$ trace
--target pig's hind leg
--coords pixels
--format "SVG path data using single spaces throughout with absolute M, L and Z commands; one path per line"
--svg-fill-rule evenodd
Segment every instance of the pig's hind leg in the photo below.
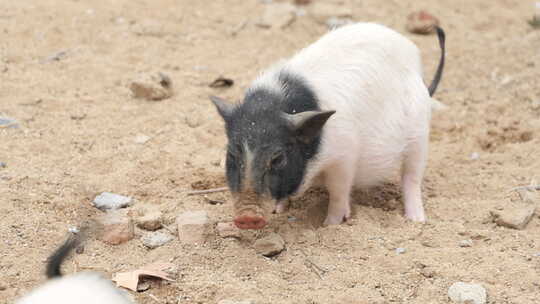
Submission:
M 426 220 L 422 199 L 421 187 L 427 159 L 428 143 L 428 133 L 417 138 L 412 142 L 410 142 L 408 148 L 405 152 L 402 167 L 402 172 L 401 185 L 403 194 L 405 211 L 405 216 L 412 221 L 423 222 Z
M 327 169 L 324 174 L 325 184 L 329 194 L 329 203 L 327 216 L 323 224 L 323 226 L 340 224 L 345 220 L 349 219 L 351 211 L 350 202 L 350 196 L 353 184 L 354 175 L 354 171 L 352 170 L 349 162 L 342 162 Z

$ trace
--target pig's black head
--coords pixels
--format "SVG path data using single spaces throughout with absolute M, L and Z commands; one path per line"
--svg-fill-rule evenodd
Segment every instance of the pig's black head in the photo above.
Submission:
M 280 200 L 289 196 L 297 191 L 303 180 L 308 162 L 316 156 L 320 143 L 320 138 L 323 126 L 334 111 L 320 111 L 315 94 L 301 79 L 282 73 L 279 77 L 281 90 L 272 89 L 261 86 L 248 90 L 243 103 L 236 105 L 232 105 L 217 97 L 210 97 L 225 122 L 228 141 L 226 163 L 226 173 L 229 186 L 232 192 L 237 194 L 252 193 L 256 197 L 269 196 L 274 200 Z

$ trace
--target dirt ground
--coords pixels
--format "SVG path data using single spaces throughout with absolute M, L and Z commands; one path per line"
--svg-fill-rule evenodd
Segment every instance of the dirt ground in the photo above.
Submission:
M 405 222 L 397 185 L 354 194 L 353 221 L 336 227 L 321 228 L 327 197 L 322 191 L 312 191 L 293 203 L 289 214 L 298 220 L 289 221 L 286 214 L 272 217 L 270 226 L 257 233 L 245 233 L 241 239 L 224 239 L 211 232 L 202 246 L 182 245 L 177 239 L 152 251 L 145 248 L 138 238 L 114 247 L 92 238 L 65 266 L 65 272 L 93 270 L 109 276 L 156 261 L 171 261 L 180 267 L 178 277 L 173 283 L 153 283 L 150 290 L 133 295 L 139 303 L 216 303 L 224 299 L 272 303 L 448 303 L 447 289 L 456 281 L 481 283 L 487 290 L 489 303 L 537 303 L 540 296 L 540 218 L 536 215 L 524 230 L 502 228 L 490 221 L 490 210 L 500 210 L 519 197 L 508 189 L 540 180 L 540 86 L 540 30 L 534 30 L 525 22 L 533 15 L 533 1 L 515 0 L 435 1 L 362 1 L 343 1 L 352 8 L 354 20 L 381 22 L 407 35 L 421 48 L 427 77 L 431 78 L 440 54 L 435 36 L 412 35 L 405 30 L 406 15 L 423 8 L 439 18 L 447 33 L 447 66 L 436 97 L 450 108 L 433 116 L 429 161 L 424 188 L 428 224 Z M 0 115 L 19 120 L 20 128 L 0 128 L 0 161 L 7 165 L 0 172 L 0 303 L 8 303 L 44 281 L 43 270 L 45 259 L 65 237 L 68 228 L 102 213 L 90 204 L 97 194 L 108 191 L 133 197 L 137 203 L 155 204 L 165 215 L 166 223 L 172 224 L 177 214 L 189 210 L 206 210 L 212 223 L 232 220 L 232 207 L 228 192 L 205 195 L 226 203 L 213 205 L 203 196 L 187 196 L 193 185 L 225 186 L 223 162 L 225 142 L 222 122 L 207 97 L 211 94 L 237 101 L 259 70 L 309 44 L 328 29 L 308 16 L 301 16 L 284 29 L 265 29 L 253 25 L 267 4 L 257 0 L 175 1 L 170 0 L 58 1 L 0 1 Z M 129 81 L 139 73 L 163 72 L 171 77 L 176 92 L 172 98 L 156 102 L 132 98 Z M 270 232 L 278 232 L 286 242 L 286 250 L 272 259 L 255 254 L 252 242 Z M 235 79 L 234 87 L 226 89 L 210 89 L 207 84 L 220 75 Z M 152 137 L 146 144 L 134 143 L 140 133 Z M 460 240 L 472 239 L 472 247 L 459 247 Z M 404 254 L 396 254 L 397 247 L 407 249 Z

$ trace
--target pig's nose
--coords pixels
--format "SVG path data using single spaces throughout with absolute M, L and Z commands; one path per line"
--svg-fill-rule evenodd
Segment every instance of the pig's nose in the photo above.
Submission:
M 240 229 L 261 229 L 266 226 L 267 222 L 264 218 L 260 216 L 255 216 L 245 215 L 243 216 L 239 216 L 234 219 L 234 222 L 236 226 Z

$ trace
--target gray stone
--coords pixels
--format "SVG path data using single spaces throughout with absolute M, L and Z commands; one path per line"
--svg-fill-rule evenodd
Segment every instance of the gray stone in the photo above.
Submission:
M 106 210 L 109 209 L 113 210 L 129 206 L 132 200 L 130 197 L 123 196 L 118 194 L 108 192 L 104 192 L 97 196 L 96 196 L 93 202 L 94 206 L 102 210 Z
M 271 3 L 266 5 L 263 13 L 259 20 L 257 21 L 256 25 L 266 28 L 284 28 L 294 22 L 296 16 L 295 12 L 296 10 L 295 6 L 288 3 Z
M 5 117 L 0 117 L 0 129 L 5 128 L 19 128 L 19 125 L 17 121 L 13 119 Z
M 6 168 L 7 166 L 8 165 L 4 162 L 0 162 L 0 168 Z
M 193 244 L 201 244 L 205 241 L 206 228 L 208 221 L 207 211 L 199 210 L 201 211 L 191 211 L 185 212 L 177 216 L 176 222 L 178 229 L 178 236 L 180 241 L 184 243 Z
M 164 245 L 169 242 L 173 239 L 173 236 L 167 233 L 161 232 L 157 231 L 159 232 L 153 232 L 145 234 L 141 239 L 141 241 L 143 245 L 151 249 L 153 249 Z
M 405 248 L 398 247 L 400 248 L 396 248 L 395 250 L 396 254 L 403 254 L 407 251 L 406 250 Z
M 267 257 L 270 257 L 278 254 L 285 249 L 285 242 L 279 234 L 275 233 L 272 233 L 267 236 L 263 238 L 258 240 L 254 242 L 254 247 L 257 253 Z
M 485 304 L 487 299 L 487 294 L 485 289 L 479 284 L 472 284 L 461 282 L 457 282 L 450 287 L 448 291 L 448 295 L 451 300 L 456 303 L 471 304 Z

